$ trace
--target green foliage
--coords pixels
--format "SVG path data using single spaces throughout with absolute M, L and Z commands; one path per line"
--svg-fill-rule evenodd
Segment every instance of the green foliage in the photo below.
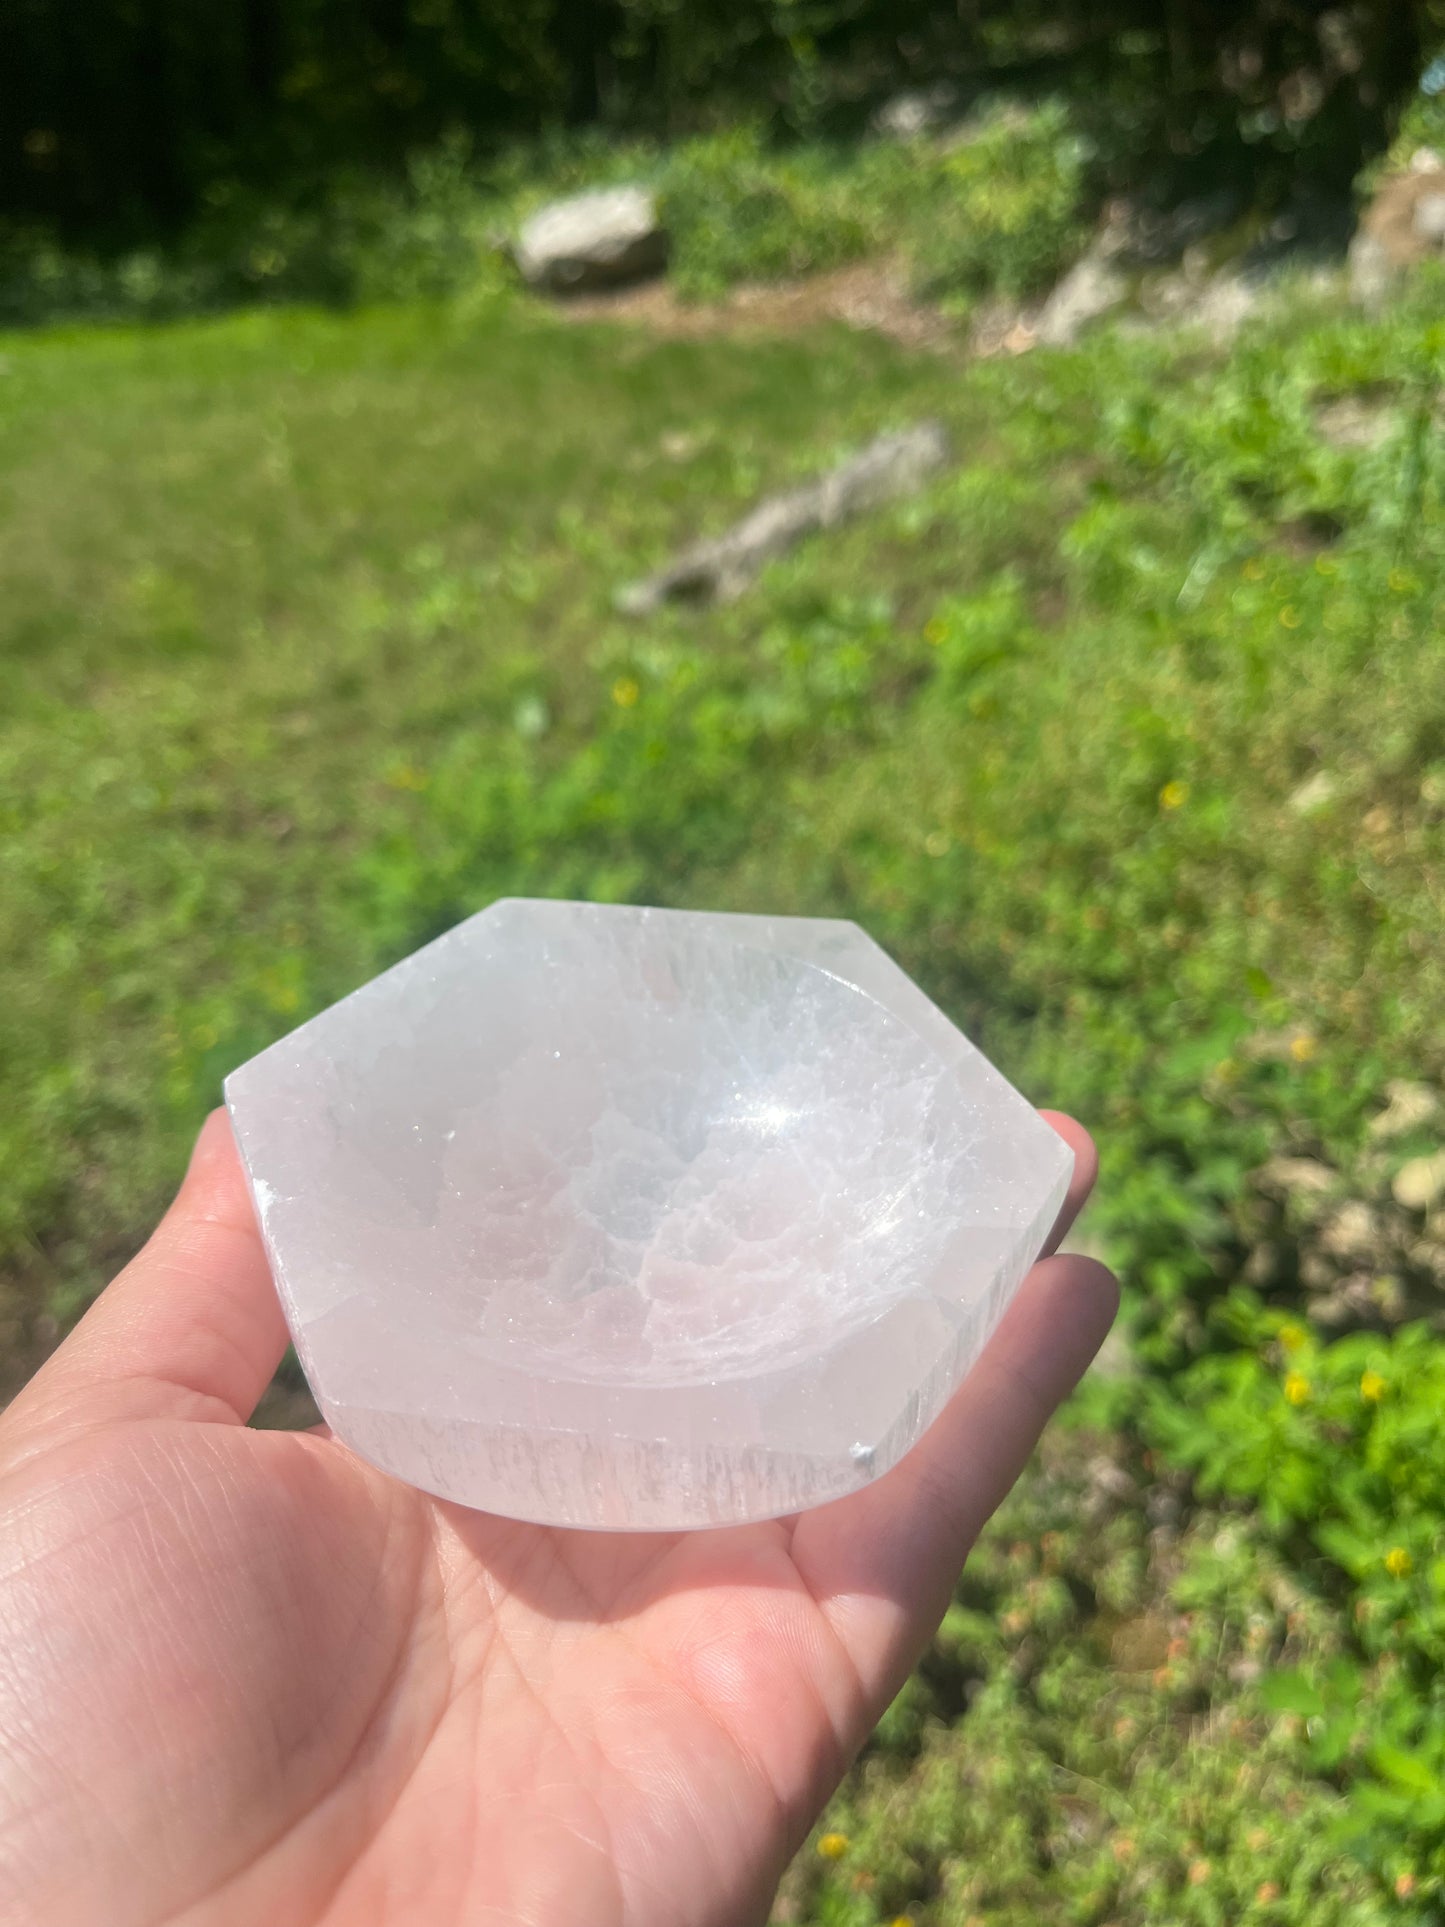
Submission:
M 920 292 L 931 297 L 1001 295 L 1019 298 L 1037 293 L 1059 274 L 1083 241 L 1086 150 L 1063 103 L 1047 102 L 1037 107 L 996 106 L 981 114 L 965 135 L 943 148 L 879 144 L 842 152 L 818 146 L 770 149 L 755 126 L 680 145 L 663 164 L 664 207 L 676 238 L 675 279 L 688 295 L 713 295 L 740 279 L 768 280 L 834 265 L 886 247 L 906 256 Z
M 0 322 L 31 324 L 56 316 L 128 315 L 157 318 L 242 304 L 314 301 L 341 304 L 495 290 L 508 280 L 500 246 L 537 205 L 558 195 L 638 177 L 656 184 L 673 238 L 672 281 L 685 296 L 708 298 L 743 280 L 775 280 L 835 266 L 881 248 L 902 250 L 930 293 L 1033 293 L 1057 271 L 1081 236 L 1082 145 L 1061 105 L 1012 109 L 984 116 L 967 142 L 948 152 L 875 143 L 860 147 L 770 142 L 756 122 L 660 148 L 645 142 L 608 143 L 586 133 L 553 136 L 484 162 L 460 134 L 412 154 L 401 177 L 358 169 L 331 173 L 323 190 L 296 198 L 265 196 L 229 182 L 208 189 L 203 210 L 178 241 L 109 257 L 63 247 L 39 227 L 0 227 Z
M 490 252 L 499 209 L 482 189 L 460 137 L 414 155 L 400 180 L 361 172 L 333 176 L 323 197 L 292 203 L 226 183 L 212 188 L 204 211 L 179 243 L 106 256 L 63 247 L 40 228 L 0 227 L 0 323 L 31 324 L 56 316 L 129 315 L 154 319 L 239 305 L 302 301 L 343 302 L 423 298 L 504 281 L 500 263 Z
M 1084 179 L 1087 151 L 1062 103 L 1052 102 L 1029 110 L 1007 107 L 995 110 L 973 137 L 953 148 L 921 172 L 909 216 L 910 252 L 920 290 L 932 297 L 999 293 L 1020 299 L 1044 291 L 1082 246 Z
M 1367 1870 L 1340 1845 L 1347 1804 L 1329 1787 L 1300 1785 L 1297 1717 L 1255 1681 L 1265 1662 L 1327 1674 L 1341 1665 L 1338 1627 L 1326 1603 L 1300 1594 L 1283 1561 L 1242 1522 L 1203 1509 L 1182 1529 L 1159 1510 L 1146 1521 L 1132 1477 L 1099 1439 L 1072 1432 L 1049 1442 L 1042 1468 L 1018 1490 L 985 1535 L 936 1640 L 786 1880 L 778 1918 L 819 1927 L 872 1927 L 905 1919 L 923 1927 L 978 1921 L 1024 1927 L 1045 1919 L 1085 1923 L 1160 1919 L 1201 1927 L 1225 1922 L 1425 1922 L 1439 1883 L 1422 1873 L 1405 1908 L 1393 1892 L 1394 1871 Z
M 10 336 L 0 346 L 4 714 L 0 719 L 1 1241 L 7 1334 L 85 1299 L 147 1229 L 224 1070 L 452 919 L 507 891 L 858 915 L 1034 1095 L 1072 1107 L 1099 1132 L 1105 1177 L 1089 1227 L 1126 1275 L 1133 1361 L 1092 1393 L 1096 1413 L 1149 1443 L 1148 1473 L 1129 1448 L 1081 1446 L 1027 1488 L 970 1575 L 942 1638 L 829 1819 L 851 1844 L 794 1871 L 795 1917 L 816 1922 L 1127 1919 L 1161 1903 L 1179 1921 L 1427 1922 L 1439 1899 L 1441 1497 L 1430 1460 L 1441 1342 L 1425 1327 L 1322 1345 L 1313 1335 L 1308 1215 L 1265 1182 L 1283 1153 L 1323 1171 L 1333 1201 L 1388 1195 L 1397 1160 L 1435 1148 L 1428 1120 L 1386 1157 L 1370 1127 L 1393 1077 L 1442 1085 L 1439 877 L 1445 869 L 1445 481 L 1433 419 L 1444 345 L 1433 286 L 1381 319 L 1334 310 L 1316 291 L 1224 353 L 1198 339 L 1091 339 L 1080 352 L 961 366 L 835 329 L 798 342 L 662 341 L 559 322 L 484 278 L 453 303 Z M 917 500 L 800 549 L 735 607 L 623 622 L 613 593 L 670 548 L 890 424 L 929 412 L 949 423 L 960 463 Z M 1443 1227 L 1410 1206 L 1406 1244 L 1427 1269 Z M 1341 401 L 1371 417 L 1367 438 L 1326 432 Z M 495 173 L 492 192 L 513 206 L 541 187 Z M 549 164 L 574 179 L 598 161 L 570 147 Z
M 403 0 L 364 16 L 336 0 L 179 0 L 162 7 L 153 0 L 94 0 L 81 11 L 32 0 L 8 16 L 5 85 L 0 101 L 0 208 L 80 236 L 148 242 L 199 216 L 218 188 L 277 193 L 339 169 L 393 162 L 460 125 L 502 134 L 523 132 L 568 109 L 568 58 L 585 57 L 585 47 L 567 47 L 568 7 L 548 0 L 511 0 L 504 7 L 465 0 Z
M 1219 1308 L 1218 1324 L 1232 1348 L 1201 1360 L 1168 1389 L 1149 1388 L 1144 1409 L 1145 1433 L 1176 1462 L 1196 1471 L 1201 1490 L 1247 1502 L 1280 1546 L 1331 1569 L 1348 1602 L 1355 1658 L 1279 1671 L 1266 1685 L 1272 1705 L 1298 1716 L 1300 1741 L 1323 1776 L 1354 1781 L 1351 1813 L 1334 1830 L 1363 1860 L 1389 1875 L 1401 1867 L 1445 1883 L 1445 1700 L 1440 1683 L 1445 1657 L 1445 1526 L 1438 1421 L 1445 1393 L 1445 1348 L 1428 1325 L 1411 1325 L 1392 1335 L 1360 1334 L 1322 1345 L 1304 1324 L 1238 1296 Z
M 901 83 L 952 75 L 968 94 L 1045 73 L 1086 105 L 1135 180 L 1149 186 L 1187 166 L 1208 180 L 1230 175 L 1267 194 L 1304 182 L 1344 191 L 1364 158 L 1387 141 L 1391 112 L 1419 76 L 1422 43 L 1439 35 L 1436 0 L 1358 0 L 1350 8 L 1230 0 L 971 0 L 967 7 L 926 0 L 585 0 L 405 0 L 365 11 L 329 0 L 92 0 L 82 11 L 55 0 L 31 0 L 10 9 L 0 129 L 0 206 L 70 234 L 146 242 L 196 216 L 218 184 L 277 192 L 335 169 L 394 162 L 459 126 L 496 138 L 535 134 L 562 121 L 676 133 L 746 105 L 805 137 L 857 119 L 860 101 Z
M 879 240 L 878 211 L 858 192 L 860 169 L 849 169 L 825 151 L 807 148 L 780 155 L 769 151 L 756 127 L 743 126 L 681 146 L 669 160 L 663 176 L 663 210 L 675 240 L 674 277 L 681 292 L 693 296 L 711 296 L 742 279 L 775 279 L 832 266 L 864 253 Z

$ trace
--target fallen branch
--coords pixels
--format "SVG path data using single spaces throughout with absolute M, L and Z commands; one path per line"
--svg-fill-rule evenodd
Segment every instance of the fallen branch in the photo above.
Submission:
M 930 420 L 880 436 L 855 456 L 813 482 L 763 501 L 725 535 L 691 544 L 660 572 L 624 588 L 616 599 L 620 611 L 633 616 L 651 613 L 667 601 L 726 602 L 745 592 L 766 564 L 810 534 L 829 529 L 894 499 L 914 493 L 949 463 L 950 441 L 941 422 Z

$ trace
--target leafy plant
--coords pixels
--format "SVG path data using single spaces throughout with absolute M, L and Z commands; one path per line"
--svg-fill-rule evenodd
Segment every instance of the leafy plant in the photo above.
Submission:
M 1044 292 L 1082 246 L 1087 149 L 1062 102 L 1049 102 L 1037 107 L 1000 106 L 925 172 L 907 216 L 908 250 L 919 290 L 928 296 L 974 298 L 991 292 L 1018 299 Z
M 824 149 L 770 152 L 756 126 L 744 125 L 680 146 L 668 159 L 662 178 L 663 211 L 676 242 L 673 274 L 681 291 L 688 296 L 711 296 L 742 279 L 777 279 L 832 266 L 861 254 L 878 241 L 878 211 L 861 203 L 850 170 Z

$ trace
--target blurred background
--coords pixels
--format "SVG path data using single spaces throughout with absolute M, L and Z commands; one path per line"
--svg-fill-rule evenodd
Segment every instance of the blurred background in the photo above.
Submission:
M 857 917 L 1036 1099 L 1074 1110 L 1099 1136 L 1104 1178 L 1081 1234 L 1125 1279 L 1122 1330 L 972 1563 L 937 1641 L 784 1883 L 775 1920 L 824 1927 L 1433 1923 L 1445 1916 L 1445 948 L 1445 157 L 1445 6 L 1396 0 L 888 0 L 10 0 L 0 42 L 0 1369 L 13 1391 L 156 1219 L 228 1068 L 495 895 L 517 893 Z M 727 596 L 624 593 L 680 549 L 902 428 L 941 423 L 951 454 L 845 525 L 804 539 Z M 264 1423 L 305 1417 L 294 1367 L 268 1395 Z

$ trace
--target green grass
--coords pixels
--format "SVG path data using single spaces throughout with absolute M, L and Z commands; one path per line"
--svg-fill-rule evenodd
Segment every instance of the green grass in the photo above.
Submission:
M 1445 1221 L 1393 1196 L 1399 1167 L 1435 1147 L 1440 1120 L 1372 1135 L 1392 1079 L 1443 1085 L 1441 895 L 1445 866 L 1445 457 L 1433 416 L 1445 341 L 1431 287 L 1381 321 L 1304 300 L 1224 354 L 1205 341 L 1099 338 L 1077 353 L 966 367 L 831 329 L 792 342 L 672 342 L 562 323 L 500 294 L 343 316 L 284 310 L 164 327 L 59 331 L 0 340 L 0 823 L 1 1260 L 10 1355 L 43 1312 L 76 1308 L 146 1232 L 228 1067 L 447 923 L 506 891 L 856 915 L 974 1030 L 1033 1096 L 1077 1109 L 1102 1139 L 1105 1178 L 1090 1230 L 1124 1269 L 1136 1367 L 1089 1395 L 1097 1441 L 1036 1471 L 971 1574 L 940 1644 L 829 1817 L 842 1856 L 804 1855 L 781 1905 L 811 1927 L 1127 1921 L 1426 1922 L 1441 1893 L 1445 1726 L 1431 1683 L 1445 1654 L 1445 1496 L 1429 1487 L 1440 1342 L 1410 1319 L 1435 1308 Z M 928 412 L 949 422 L 959 465 L 922 498 L 802 549 L 731 609 L 624 622 L 612 595 L 678 543 L 881 428 Z M 1384 439 L 1368 451 L 1331 446 L 1317 411 L 1344 394 L 1381 409 Z M 1367 1360 L 1326 1325 L 1342 1306 L 1381 1325 Z M 1278 1178 L 1282 1154 L 1324 1174 L 1307 1197 Z M 1340 1232 L 1344 1205 L 1372 1213 L 1365 1257 Z M 1099 1456 L 1121 1465 L 1128 1487 L 1074 1477 Z
M 753 352 L 645 344 L 495 313 L 423 309 L 342 320 L 307 314 L 252 315 L 199 326 L 12 339 L 6 346 L 0 424 L 6 692 L 0 741 L 5 830 L 1 1040 L 9 1089 L 27 1093 L 0 1126 L 6 1180 L 0 1222 L 7 1264 L 73 1300 L 152 1219 L 185 1139 L 234 1056 L 373 968 L 386 955 L 358 868 L 392 834 L 408 835 L 425 770 L 477 739 L 489 749 L 584 731 L 612 682 L 602 667 L 612 589 L 694 514 L 723 517 L 759 485 L 915 406 L 919 379 L 867 341 Z

